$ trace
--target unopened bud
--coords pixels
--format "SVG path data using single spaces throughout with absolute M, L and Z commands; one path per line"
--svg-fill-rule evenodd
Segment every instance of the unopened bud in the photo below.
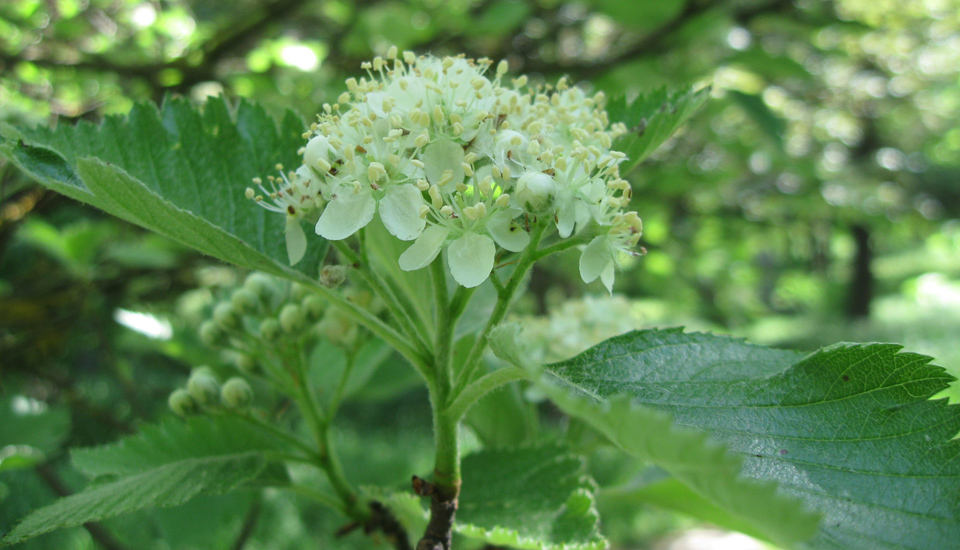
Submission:
M 273 295 L 275 287 L 275 283 L 271 277 L 263 273 L 255 272 L 247 276 L 243 286 L 255 294 L 260 301 L 268 301 Z
M 284 332 L 289 333 L 297 332 L 303 329 L 306 323 L 306 318 L 301 308 L 295 304 L 287 304 L 282 309 L 279 316 L 279 323 Z
M 541 172 L 529 171 L 520 176 L 517 182 L 515 195 L 521 206 L 529 213 L 534 214 L 541 213 L 552 205 L 555 201 L 557 190 L 552 176 Z
M 214 404 L 218 401 L 220 388 L 216 378 L 206 371 L 201 368 L 194 371 L 187 383 L 187 392 L 196 402 L 202 406 L 209 406 Z
M 248 374 L 253 374 L 258 372 L 259 368 L 255 359 L 247 355 L 241 354 L 237 354 L 234 360 L 237 369 L 242 372 Z
M 281 330 L 280 323 L 275 319 L 271 318 L 269 319 L 265 319 L 260 325 L 259 333 L 261 338 L 265 341 L 270 342 L 274 342 L 280 336 Z
M 213 314 L 214 321 L 223 329 L 228 331 L 239 328 L 242 322 L 241 318 L 230 302 L 222 302 L 215 307 Z
M 242 378 L 238 377 L 233 377 L 225 382 L 220 391 L 220 399 L 221 403 L 225 408 L 234 410 L 247 408 L 251 403 L 253 396 L 252 390 L 248 382 Z
M 302 305 L 304 311 L 311 322 L 315 322 L 320 319 L 326 306 L 326 302 L 318 296 L 314 295 L 310 295 L 303 300 Z
M 256 294 L 246 288 L 239 288 L 232 293 L 231 298 L 231 303 L 236 311 L 245 314 L 253 314 L 257 312 L 260 304 Z
M 217 347 L 227 342 L 227 335 L 218 325 L 218 324 L 211 320 L 207 320 L 200 325 L 199 332 L 200 340 L 206 345 L 210 347 Z
M 172 392 L 168 399 L 168 405 L 173 412 L 178 415 L 184 417 L 196 414 L 200 412 L 200 407 L 196 401 L 190 395 L 187 390 L 181 388 Z

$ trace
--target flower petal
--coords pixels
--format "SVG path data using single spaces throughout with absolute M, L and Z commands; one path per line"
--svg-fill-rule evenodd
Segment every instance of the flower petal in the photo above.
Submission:
M 420 209 L 423 204 L 422 192 L 416 187 L 408 184 L 390 187 L 386 190 L 384 198 L 380 200 L 379 208 L 380 217 L 388 231 L 393 235 L 402 240 L 407 241 L 415 239 L 423 232 L 427 220 L 420 218 Z
M 307 242 L 305 233 L 297 217 L 288 216 L 285 229 L 286 245 L 288 254 L 288 258 L 291 266 L 295 265 L 302 259 L 306 252 Z
M 465 175 L 462 165 L 464 158 L 463 147 L 447 139 L 439 138 L 424 148 L 422 159 L 425 164 L 425 171 L 427 179 L 431 184 L 438 185 L 443 173 L 447 170 L 453 170 L 453 179 L 445 185 L 455 185 L 462 182 Z
M 329 240 L 342 240 L 352 235 L 357 231 L 367 225 L 373 218 L 376 208 L 376 202 L 370 193 L 356 193 L 345 192 L 337 195 L 335 199 L 327 204 L 316 226 L 316 233 Z
M 572 233 L 576 223 L 576 208 L 575 199 L 570 199 L 569 201 L 562 203 L 558 210 L 557 217 L 557 223 L 558 233 L 561 238 L 568 238 Z
M 502 211 L 492 215 L 486 226 L 490 234 L 498 245 L 506 250 L 513 252 L 519 252 L 525 249 L 530 241 L 530 236 L 514 218 L 517 213 L 508 211 Z
M 438 226 L 434 225 L 424 230 L 414 243 L 401 254 L 399 258 L 399 264 L 401 268 L 406 271 L 411 271 L 423 268 L 428 265 L 436 258 L 440 251 L 450 230 L 442 226 Z
M 602 235 L 594 238 L 584 249 L 581 255 L 579 263 L 579 268 L 581 276 L 584 282 L 589 283 L 598 278 L 613 262 L 610 246 L 606 235 Z
M 448 263 L 452 275 L 459 284 L 465 287 L 470 288 L 480 285 L 489 277 L 494 265 L 496 248 L 494 242 L 487 236 L 468 232 L 451 243 L 448 249 Z
M 603 271 L 600 276 L 601 281 L 611 295 L 612 295 L 612 290 L 615 277 L 615 271 L 614 262 L 610 262 L 607 266 Z

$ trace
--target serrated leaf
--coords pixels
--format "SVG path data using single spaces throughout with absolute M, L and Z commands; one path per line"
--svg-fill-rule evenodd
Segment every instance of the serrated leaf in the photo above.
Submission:
M 252 178 L 276 173 L 277 162 L 293 169 L 302 162 L 296 152 L 303 144 L 304 124 L 289 112 L 279 126 L 260 107 L 241 101 L 233 117 L 223 98 L 208 99 L 202 113 L 180 98 L 167 101 L 159 111 L 151 105 L 137 104 L 126 117 L 107 117 L 99 127 L 86 122 L 56 128 L 14 129 L 8 126 L 0 127 L 0 151 L 27 173 L 50 188 L 236 265 L 294 278 L 303 274 L 314 276 L 328 244 L 319 237 L 310 239 L 306 257 L 293 268 L 288 265 L 283 217 L 264 210 L 243 195 Z
M 487 450 L 465 457 L 462 464 L 463 484 L 455 528 L 460 534 L 492 544 L 518 548 L 541 549 L 595 549 L 606 548 L 607 543 L 598 530 L 599 517 L 594 506 L 593 483 L 585 474 L 583 460 L 555 445 L 507 450 Z
M 766 486 L 756 485 L 770 494 L 762 498 L 742 479 L 718 482 L 716 476 L 737 474 L 759 481 L 775 481 L 782 492 L 824 516 L 815 537 L 803 546 L 822 549 L 921 549 L 953 547 L 960 536 L 960 443 L 954 438 L 960 430 L 960 408 L 930 397 L 947 387 L 952 378 L 924 356 L 900 352 L 901 347 L 893 344 L 840 345 L 818 351 L 767 377 L 758 377 L 755 358 L 770 352 L 731 338 L 669 330 L 633 332 L 611 339 L 572 359 L 546 367 L 562 387 L 551 388 L 564 410 L 586 419 L 624 449 L 654 461 L 711 500 L 752 523 L 773 540 L 786 547 L 799 543 L 809 522 L 782 516 L 783 526 L 768 520 L 788 511 L 792 505 Z M 696 464 L 697 444 L 672 460 L 664 460 L 663 449 L 678 446 L 679 439 L 669 432 L 656 433 L 656 425 L 638 426 L 654 409 L 668 413 L 677 424 L 711 433 L 712 438 L 740 454 L 739 460 L 717 449 L 715 465 Z M 605 400 L 600 404 L 570 394 L 569 389 Z M 676 432 L 665 420 L 660 429 Z M 696 433 L 680 431 L 683 440 Z
M 621 165 L 621 173 L 626 174 L 648 157 L 705 104 L 710 95 L 710 87 L 697 90 L 691 88 L 674 91 L 663 88 L 639 97 L 629 104 L 624 96 L 610 101 L 607 109 L 611 122 L 622 122 L 628 127 L 628 133 L 615 141 L 613 148 L 626 154 L 628 159 Z
M 190 459 L 211 457 L 252 452 L 289 451 L 289 444 L 239 418 L 227 416 L 210 417 L 197 415 L 184 421 L 177 418 L 169 417 L 157 425 L 149 425 L 142 428 L 138 434 L 124 438 L 118 442 L 96 447 L 73 449 L 71 455 L 75 466 L 91 477 L 110 475 L 128 475 L 140 473 L 170 463 Z
M 79 525 L 150 507 L 166 507 L 179 505 L 200 494 L 222 494 L 257 476 L 267 464 L 264 457 L 258 453 L 243 454 L 186 460 L 169 464 L 111 482 L 96 484 L 86 491 L 59 500 L 30 514 L 14 527 L 0 542 L 0 546 L 10 545 L 56 529 Z

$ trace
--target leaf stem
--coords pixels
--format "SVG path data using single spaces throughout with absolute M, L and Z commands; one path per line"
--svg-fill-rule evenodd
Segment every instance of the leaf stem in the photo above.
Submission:
M 449 418 L 459 421 L 471 406 L 487 393 L 499 387 L 514 381 L 530 378 L 527 372 L 520 368 L 512 366 L 508 366 L 496 370 L 485 375 L 466 386 L 447 407 L 444 412 Z
M 453 391 L 453 395 L 458 395 L 471 382 L 471 378 L 481 362 L 482 354 L 487 344 L 487 338 L 491 330 L 503 320 L 509 310 L 514 296 L 524 277 L 532 266 L 541 257 L 538 247 L 549 221 L 541 218 L 534 221 L 530 243 L 518 262 L 516 267 L 502 290 L 498 292 L 498 300 L 490 318 L 473 345 L 461 371 L 458 376 Z

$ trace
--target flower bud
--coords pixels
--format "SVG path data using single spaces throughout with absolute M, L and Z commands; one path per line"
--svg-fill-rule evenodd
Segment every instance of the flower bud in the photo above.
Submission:
M 265 320 L 261 323 L 259 331 L 260 336 L 264 341 L 273 342 L 280 336 L 281 328 L 280 324 L 276 319 L 270 318 Z
M 225 408 L 234 410 L 247 408 L 251 403 L 253 396 L 252 390 L 248 382 L 242 378 L 238 377 L 232 377 L 224 383 L 220 391 L 220 399 L 221 403 Z
M 358 331 L 356 323 L 339 312 L 335 309 L 328 309 L 325 316 L 318 326 L 319 331 L 326 339 L 335 344 L 343 346 L 350 346 L 355 342 Z
M 226 333 L 212 320 L 207 320 L 200 325 L 199 334 L 201 341 L 206 345 L 210 347 L 217 347 L 226 343 L 227 339 Z
M 219 399 L 220 387 L 215 376 L 211 375 L 210 369 L 201 367 L 195 370 L 188 381 L 187 386 L 187 392 L 196 402 L 202 406 L 209 406 L 215 404 Z
M 525 211 L 531 214 L 541 213 L 554 204 L 556 198 L 557 188 L 552 176 L 541 172 L 529 171 L 521 175 L 516 184 L 515 196 Z
M 247 288 L 239 288 L 233 292 L 231 299 L 231 303 L 236 311 L 241 313 L 250 315 L 256 313 L 260 304 L 257 295 L 252 291 Z
M 168 399 L 168 405 L 173 412 L 178 415 L 184 417 L 196 414 L 201 411 L 198 404 L 185 389 L 181 388 L 171 393 Z
M 294 302 L 300 302 L 307 296 L 311 293 L 309 288 L 304 285 L 296 283 L 292 283 L 290 291 L 290 300 Z
M 303 329 L 306 323 L 306 318 L 301 308 L 295 304 L 287 304 L 282 309 L 279 316 L 279 322 L 284 332 L 291 333 L 297 332 Z
M 255 272 L 247 276 L 244 282 L 244 287 L 252 292 L 263 302 L 269 301 L 274 294 L 275 288 L 275 283 L 271 277 L 263 273 Z
M 259 366 L 254 358 L 243 354 L 237 354 L 234 359 L 234 363 L 237 369 L 242 372 L 248 374 L 254 374 L 258 372 Z
M 215 307 L 213 314 L 213 318 L 219 327 L 227 331 L 240 328 L 242 324 L 242 320 L 239 314 L 230 302 L 222 302 Z
M 302 307 L 308 318 L 311 322 L 315 322 L 320 319 L 326 306 L 326 302 L 318 296 L 314 295 L 310 295 L 305 298 L 302 303 Z
M 320 275 L 320 283 L 327 288 L 336 288 L 345 281 L 348 267 L 340 265 L 326 265 L 321 268 Z

